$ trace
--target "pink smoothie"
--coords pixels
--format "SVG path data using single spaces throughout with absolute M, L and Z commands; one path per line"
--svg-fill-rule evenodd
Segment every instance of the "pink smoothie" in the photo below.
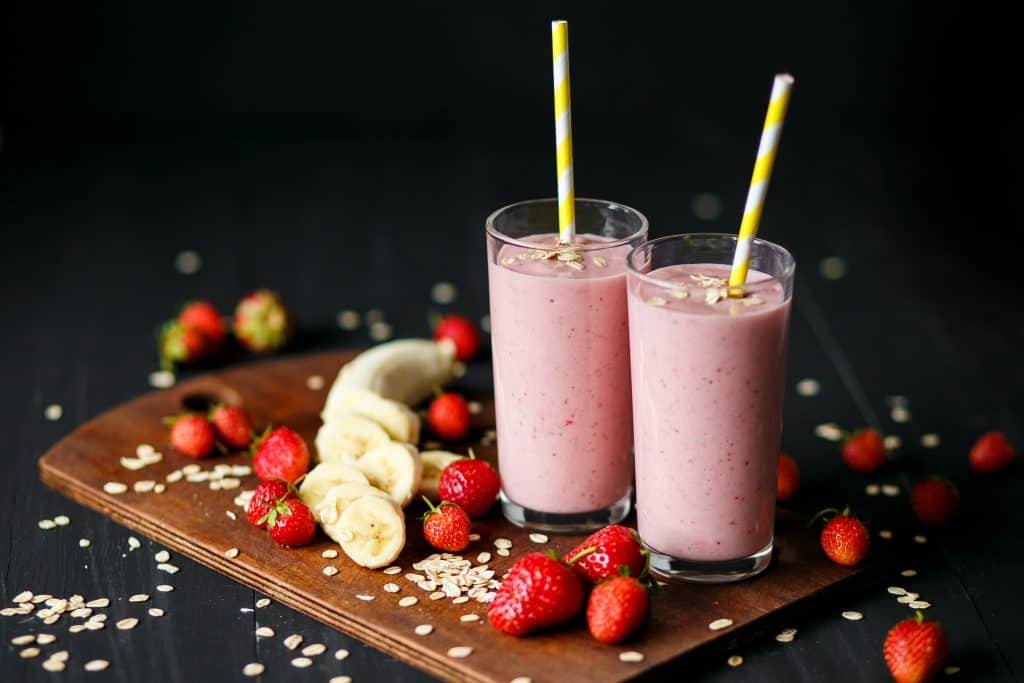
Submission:
M 778 458 L 781 438 L 784 373 L 790 306 L 777 282 L 744 301 L 729 298 L 709 304 L 707 290 L 693 275 L 728 279 L 728 265 L 670 265 L 647 275 L 676 285 L 672 290 L 634 279 L 629 285 L 629 317 L 632 357 L 638 532 L 648 546 L 664 554 L 690 561 L 732 560 L 752 555 L 772 543 Z M 750 271 L 748 285 L 767 279 L 766 274 Z
M 489 255 L 490 310 L 499 466 L 504 494 L 515 503 L 535 511 L 551 513 L 578 513 L 598 510 L 611 506 L 629 493 L 633 474 L 625 263 L 629 245 L 580 251 L 582 271 L 562 261 L 527 258 L 532 250 L 505 244 L 498 255 Z M 549 247 L 555 244 L 555 235 L 540 235 L 524 240 Z M 578 241 L 584 245 L 604 242 L 604 238 L 579 234 Z

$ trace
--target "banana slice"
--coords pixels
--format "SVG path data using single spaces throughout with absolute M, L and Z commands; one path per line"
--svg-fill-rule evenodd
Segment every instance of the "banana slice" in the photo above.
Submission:
M 369 485 L 367 478 L 354 466 L 337 462 L 322 462 L 313 467 L 302 480 L 298 490 L 300 500 L 312 510 L 323 500 L 329 489 L 339 484 L 353 482 Z
M 372 485 L 384 491 L 397 503 L 402 507 L 408 505 L 419 490 L 422 477 L 422 463 L 417 450 L 414 446 L 404 443 L 392 442 L 368 451 L 359 460 L 356 466 L 367 478 Z
M 399 339 L 379 344 L 359 354 L 340 369 L 327 398 L 327 404 L 331 405 L 335 394 L 342 394 L 353 389 L 363 389 L 371 391 L 386 399 L 394 400 L 407 405 L 415 405 L 431 396 L 435 390 L 447 384 L 455 377 L 455 346 L 448 340 L 437 341 L 426 339 Z
M 340 543 L 338 521 L 346 508 L 361 497 L 368 496 L 375 496 L 389 498 L 387 493 L 367 483 L 357 482 L 345 482 L 334 486 L 327 490 L 323 497 L 312 510 L 316 519 L 320 522 L 328 536 Z
M 404 515 L 398 505 L 392 499 L 371 495 L 357 499 L 346 508 L 337 522 L 338 532 L 338 542 L 349 557 L 358 564 L 370 568 L 377 568 L 390 564 L 398 557 L 405 545 L 405 530 Z
M 374 392 L 364 389 L 352 389 L 346 391 L 329 395 L 321 416 L 325 423 L 333 421 L 343 415 L 354 413 L 373 420 L 381 426 L 393 440 L 415 444 L 419 441 L 420 425 L 420 417 L 406 405 L 397 401 L 384 398 Z
M 382 426 L 372 419 L 363 415 L 352 413 L 339 413 L 324 422 L 318 431 L 315 441 L 319 462 L 339 462 L 353 465 L 366 451 L 389 442 L 391 437 Z
M 465 459 L 465 457 L 448 451 L 432 450 L 430 451 L 420 451 L 420 456 L 422 463 L 422 475 L 419 493 L 435 501 L 438 500 L 438 484 L 441 471 L 449 464 L 458 460 Z

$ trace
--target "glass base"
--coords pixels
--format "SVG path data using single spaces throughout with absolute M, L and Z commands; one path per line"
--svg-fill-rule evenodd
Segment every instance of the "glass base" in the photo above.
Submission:
M 763 571 L 769 566 L 772 556 L 773 542 L 769 542 L 767 546 L 750 556 L 733 560 L 711 561 L 695 561 L 676 558 L 660 552 L 644 544 L 649 552 L 650 572 L 660 578 L 673 580 L 702 583 L 725 583 L 738 581 L 755 576 Z
M 503 490 L 500 495 L 500 501 L 503 514 L 508 521 L 520 527 L 555 533 L 583 533 L 595 531 L 608 525 L 620 522 L 628 515 L 632 508 L 631 489 L 619 500 L 607 507 L 597 510 L 575 513 L 553 513 L 531 510 L 514 502 L 505 495 Z

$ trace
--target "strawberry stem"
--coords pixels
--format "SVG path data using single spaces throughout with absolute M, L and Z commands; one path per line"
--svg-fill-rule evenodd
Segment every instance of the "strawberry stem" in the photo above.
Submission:
M 584 549 L 569 558 L 569 560 L 565 563 L 569 566 L 571 566 L 584 557 L 596 551 L 597 547 L 595 546 L 591 546 Z
M 827 508 L 820 511 L 813 516 L 809 521 L 807 525 L 809 527 L 816 523 L 820 519 L 824 519 L 826 515 L 830 515 L 835 516 L 840 515 L 840 511 L 836 508 Z

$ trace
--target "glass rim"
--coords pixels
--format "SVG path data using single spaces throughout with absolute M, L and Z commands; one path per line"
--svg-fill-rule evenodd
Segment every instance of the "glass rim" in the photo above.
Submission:
M 501 242 L 532 250 L 547 251 L 558 251 L 564 249 L 566 245 L 545 246 L 512 237 L 498 230 L 493 224 L 498 215 L 513 209 L 533 204 L 553 203 L 557 205 L 558 199 L 554 197 L 542 197 L 515 202 L 496 209 L 485 219 L 485 230 L 488 235 Z M 640 219 L 641 225 L 636 231 L 627 236 L 603 242 L 575 245 L 580 251 L 595 251 L 613 248 L 628 244 L 636 239 L 645 237 L 649 229 L 649 221 L 644 214 L 632 207 L 615 201 L 592 198 L 576 197 L 575 202 L 599 204 L 614 208 L 622 209 L 635 215 Z M 553 226 L 553 232 L 558 233 L 557 226 Z
M 664 288 L 678 287 L 677 283 L 651 276 L 638 270 L 634 262 L 635 257 L 644 249 L 651 250 L 662 244 L 685 237 L 708 239 L 713 238 L 730 240 L 734 243 L 738 241 L 738 235 L 730 233 L 724 233 L 703 232 L 701 233 L 679 233 L 645 241 L 632 249 L 625 260 L 627 274 L 631 277 L 635 277 L 649 284 Z M 760 290 L 776 284 L 782 284 L 791 279 L 795 272 L 796 262 L 790 251 L 778 244 L 755 236 L 752 241 L 752 246 L 763 246 L 781 253 L 788 261 L 788 267 L 777 275 L 766 274 L 766 278 L 753 282 L 747 282 L 742 285 L 746 291 Z M 732 266 L 731 262 L 717 265 Z

